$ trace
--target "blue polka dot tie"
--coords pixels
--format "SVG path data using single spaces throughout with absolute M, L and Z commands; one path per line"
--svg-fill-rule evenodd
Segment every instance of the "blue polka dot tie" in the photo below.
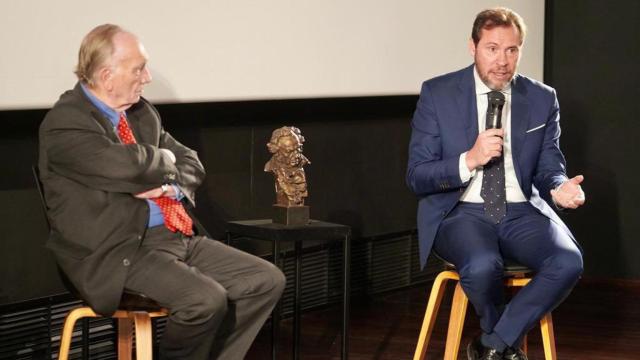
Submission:
M 484 201 L 484 208 L 485 216 L 492 222 L 497 224 L 503 219 L 506 214 L 506 195 L 505 184 L 504 161 L 504 153 L 502 152 L 500 156 L 492 159 L 483 167 L 483 176 L 481 192 L 481 196 Z M 488 103 L 486 119 L 486 129 L 495 128 L 501 128 L 501 115 L 505 99 L 503 94 L 497 91 L 493 91 L 488 94 Z

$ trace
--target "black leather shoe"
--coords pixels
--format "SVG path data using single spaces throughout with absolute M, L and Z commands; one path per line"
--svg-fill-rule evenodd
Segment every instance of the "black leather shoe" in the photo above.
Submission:
M 504 360 L 528 360 L 527 356 L 526 356 L 522 350 L 518 348 L 516 349 L 510 347 L 505 350 L 503 357 Z
M 495 349 L 486 347 L 481 343 L 479 338 L 477 338 L 467 345 L 467 352 L 468 360 L 502 360 L 504 354 Z

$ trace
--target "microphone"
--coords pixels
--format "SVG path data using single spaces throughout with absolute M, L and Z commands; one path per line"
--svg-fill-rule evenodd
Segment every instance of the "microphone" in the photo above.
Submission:
M 495 91 L 491 91 L 488 95 L 488 110 L 489 120 L 486 125 L 486 129 L 490 129 L 494 128 L 498 129 L 502 128 L 501 118 L 502 112 L 503 107 L 505 102 L 505 96 L 501 92 Z

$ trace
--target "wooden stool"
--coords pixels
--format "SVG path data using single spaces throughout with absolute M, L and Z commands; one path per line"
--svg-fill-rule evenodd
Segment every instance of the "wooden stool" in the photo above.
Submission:
M 434 281 L 413 360 L 421 360 L 425 358 L 428 343 L 431 336 L 440 304 L 448 281 L 452 280 L 457 281 L 453 297 L 445 350 L 444 360 L 453 360 L 457 359 L 468 302 L 468 298 L 461 287 L 459 275 L 455 270 L 446 270 L 439 273 Z M 554 333 L 551 313 L 547 313 L 541 320 L 540 323 L 545 356 L 545 360 L 556 360 L 556 354 Z M 524 287 L 532 278 L 526 275 L 531 271 L 523 266 L 509 266 L 505 266 L 505 286 L 510 287 Z M 526 334 L 524 340 L 524 351 L 527 351 Z
M 153 300 L 141 294 L 125 292 L 122 296 L 118 310 L 110 317 L 118 319 L 118 359 L 125 360 L 130 360 L 133 346 L 133 336 L 136 335 L 136 360 L 153 360 L 153 335 L 151 318 L 167 316 L 169 312 L 160 306 Z M 65 317 L 59 351 L 58 360 L 68 360 L 74 328 L 77 321 L 83 318 L 96 318 L 102 316 L 95 313 L 91 307 L 85 306 L 71 310 Z M 42 208 L 49 231 L 51 231 L 51 222 L 48 215 L 48 209 L 38 166 L 32 165 L 32 171 L 35 183 L 40 196 Z M 58 271 L 62 281 L 66 288 L 79 299 L 82 299 L 78 292 L 59 266 Z
M 129 360 L 132 358 L 133 340 L 134 333 L 136 340 L 136 360 L 153 360 L 153 335 L 151 318 L 167 316 L 168 314 L 167 310 L 160 307 L 149 299 L 141 295 L 125 293 L 121 302 L 121 309 L 117 310 L 111 317 L 118 320 L 118 359 L 123 360 Z M 58 359 L 61 360 L 67 360 L 69 356 L 69 352 L 75 324 L 79 319 L 86 318 L 96 318 L 102 316 L 95 313 L 91 307 L 85 306 L 74 309 L 68 313 L 65 319 L 62 333 Z

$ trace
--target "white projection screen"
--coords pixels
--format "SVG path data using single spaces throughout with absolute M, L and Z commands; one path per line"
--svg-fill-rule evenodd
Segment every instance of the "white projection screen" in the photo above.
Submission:
M 20 0 L 0 3 L 0 110 L 50 108 L 62 91 L 73 87 L 76 80 L 72 73 L 82 37 L 97 24 L 116 23 L 137 34 L 144 44 L 150 56 L 149 64 L 154 80 L 147 88 L 145 96 L 157 103 L 167 103 L 418 94 L 421 81 L 436 75 L 455 70 L 471 63 L 467 45 L 475 13 L 485 8 L 498 5 L 510 7 L 523 16 L 529 28 L 520 69 L 521 73 L 542 80 L 543 69 L 544 0 L 507 0 L 500 2 L 476 0 L 429 1 L 425 0 L 203 0 L 177 1 L 153 0 L 111 0 L 107 2 L 84 0 Z

